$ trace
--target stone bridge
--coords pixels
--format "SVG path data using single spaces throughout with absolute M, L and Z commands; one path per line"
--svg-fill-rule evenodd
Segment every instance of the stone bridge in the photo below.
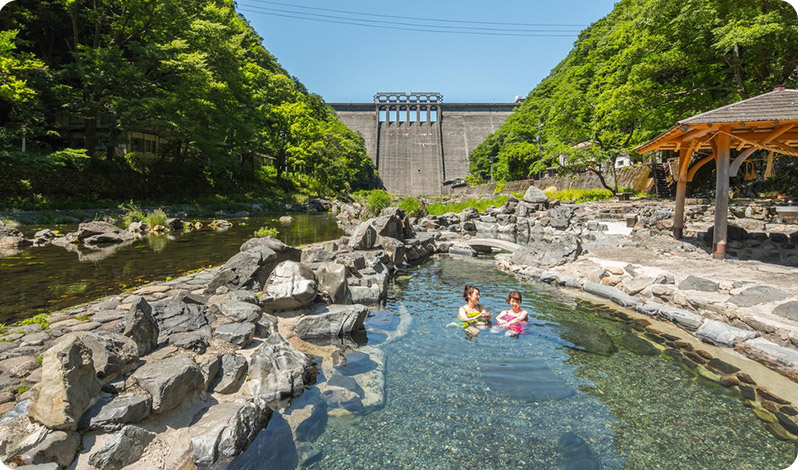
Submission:
M 513 253 L 522 247 L 520 245 L 505 240 L 482 238 L 475 238 L 467 240 L 463 240 L 462 243 L 466 244 L 478 251 L 485 248 L 497 249 Z
M 432 195 L 445 193 L 454 185 L 461 184 L 468 173 L 468 155 L 489 135 L 497 130 L 512 113 L 518 103 L 443 103 L 441 93 L 403 93 L 376 93 L 372 103 L 331 103 L 341 120 L 351 129 L 363 136 L 369 155 L 379 172 L 383 185 L 389 192 L 407 195 Z

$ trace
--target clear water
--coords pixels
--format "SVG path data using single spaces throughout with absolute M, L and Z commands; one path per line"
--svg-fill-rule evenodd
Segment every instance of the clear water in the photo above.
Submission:
M 329 418 L 325 431 L 313 444 L 322 456 L 309 466 L 313 469 L 511 469 L 528 468 L 581 470 L 598 469 L 783 469 L 796 460 L 796 444 L 777 440 L 733 392 L 700 378 L 666 355 L 639 356 L 624 348 L 622 338 L 632 333 L 628 325 L 610 318 L 604 306 L 575 300 L 554 289 L 537 284 L 522 284 L 513 277 L 494 270 L 491 261 L 445 258 L 427 264 L 395 282 L 396 296 L 382 312 L 367 320 L 370 330 L 395 328 L 401 308 L 408 309 L 414 320 L 407 336 L 383 345 L 384 334 L 369 334 L 369 347 L 379 346 L 385 353 L 386 398 L 384 407 L 359 414 Z M 483 304 L 493 313 L 507 307 L 503 300 L 511 290 L 519 289 L 532 319 L 526 333 L 518 339 L 487 331 L 469 340 L 459 327 L 447 327 L 464 301 L 460 295 L 466 282 L 480 285 Z M 619 349 L 608 356 L 573 349 L 564 337 L 576 325 L 603 329 Z
M 103 250 L 82 250 L 79 254 L 54 246 L 32 247 L 14 255 L 0 258 L 0 323 L 9 323 L 41 313 L 65 308 L 108 295 L 116 294 L 127 288 L 180 275 L 186 271 L 221 264 L 238 252 L 241 244 L 250 238 L 259 227 L 266 226 L 278 228 L 278 239 L 292 246 L 334 239 L 342 235 L 333 215 L 325 214 L 294 214 L 292 224 L 279 224 L 277 216 L 229 219 L 234 225 L 225 231 L 216 231 L 210 228 L 189 232 L 176 232 L 164 235 L 149 235 L 126 246 L 111 246 Z M 64 225 L 47 227 L 65 233 L 76 230 L 77 226 Z M 21 230 L 28 237 L 43 227 L 21 226 Z

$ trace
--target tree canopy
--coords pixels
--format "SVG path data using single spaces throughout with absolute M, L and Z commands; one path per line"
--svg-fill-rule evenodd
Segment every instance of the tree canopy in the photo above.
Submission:
M 66 140 L 66 129 L 78 127 L 82 132 L 80 145 L 95 164 L 124 160 L 120 154 L 131 131 L 152 133 L 163 138 L 154 164 L 178 166 L 202 176 L 210 186 L 244 178 L 271 178 L 273 182 L 321 193 L 334 193 L 373 185 L 376 175 L 361 138 L 344 126 L 319 96 L 310 94 L 296 78 L 292 77 L 262 45 L 262 40 L 244 17 L 236 12 L 233 0 L 18 0 L 4 7 L 0 25 L 0 117 L 7 125 L 0 139 L 0 149 L 18 149 L 20 136 L 25 135 L 32 149 L 49 153 L 75 144 Z
M 621 153 L 633 154 L 633 149 L 664 131 L 680 119 L 772 90 L 775 85 L 798 86 L 798 16 L 789 4 L 779 0 L 620 0 L 612 12 L 583 31 L 571 51 L 531 93 L 520 107 L 498 131 L 488 137 L 470 156 L 470 171 L 477 178 L 488 179 L 492 161 L 496 180 L 522 178 L 541 171 L 564 155 L 565 171 L 599 171 L 601 163 L 612 162 Z

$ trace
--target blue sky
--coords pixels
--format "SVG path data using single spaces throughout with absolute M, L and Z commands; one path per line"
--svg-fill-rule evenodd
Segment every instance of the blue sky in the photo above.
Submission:
M 247 18 L 263 38 L 264 45 L 292 75 L 296 76 L 313 92 L 322 95 L 327 102 L 370 102 L 374 93 L 382 91 L 432 91 L 442 93 L 445 102 L 510 102 L 516 95 L 526 96 L 570 50 L 580 30 L 610 12 L 614 4 L 613 0 L 496 0 L 492 2 L 465 0 L 404 0 L 400 2 L 381 2 L 361 0 L 238 0 L 238 11 Z M 384 27 L 488 33 L 492 35 L 477 35 L 389 29 Z M 378 28 L 336 23 L 330 21 L 349 23 L 365 21 Z M 542 34 L 546 37 L 506 36 L 502 34 Z M 411 18 L 448 20 L 435 23 Z M 357 15 L 351 12 L 362 13 L 381 16 Z M 293 18 L 297 16 L 316 20 Z

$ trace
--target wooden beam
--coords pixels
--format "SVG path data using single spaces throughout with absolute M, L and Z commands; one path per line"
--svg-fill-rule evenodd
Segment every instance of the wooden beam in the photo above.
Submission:
M 696 145 L 696 141 L 692 141 L 689 149 L 682 149 L 679 156 L 679 166 L 677 182 L 677 187 L 674 216 L 673 217 L 673 235 L 675 239 L 680 239 L 683 237 L 684 215 L 684 208 L 686 195 L 687 169 L 692 156 L 693 149 Z
M 725 259 L 726 255 L 728 215 L 729 189 L 730 138 L 729 134 L 725 132 L 721 132 L 717 137 L 716 187 L 716 192 L 715 196 L 716 202 L 713 241 L 713 250 L 712 257 L 715 259 Z
M 705 157 L 697 162 L 688 172 L 687 179 L 688 183 L 692 181 L 697 171 L 703 166 L 716 158 L 717 154 L 717 148 L 716 141 L 717 140 L 713 139 L 708 142 L 713 152 L 709 156 Z M 698 147 L 700 148 L 703 143 Z

